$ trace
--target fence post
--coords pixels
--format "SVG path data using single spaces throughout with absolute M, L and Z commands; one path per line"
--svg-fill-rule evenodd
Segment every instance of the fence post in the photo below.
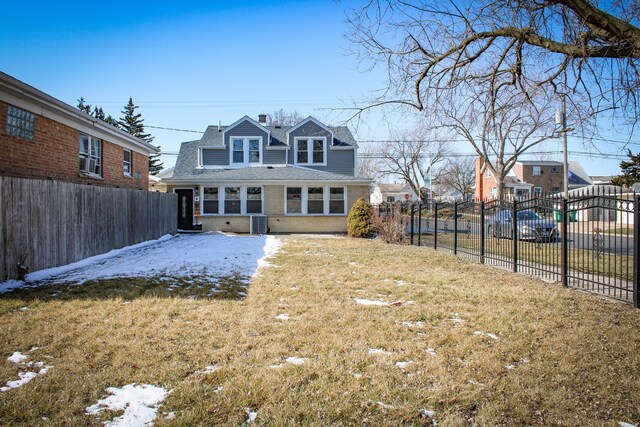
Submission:
M 518 271 L 517 262 L 518 264 L 518 235 L 517 212 L 517 199 L 514 198 L 512 212 L 512 234 L 513 246 L 512 251 L 513 271 L 514 273 Z
M 415 211 L 415 207 L 413 203 L 411 205 L 411 214 L 410 218 L 411 222 L 410 233 L 410 243 L 413 247 L 414 241 L 414 231 Z
M 568 261 L 568 201 L 565 197 L 562 200 L 562 210 L 561 214 L 562 224 L 562 240 L 561 244 L 562 268 L 562 284 L 564 288 L 568 287 L 568 268 L 569 270 Z
M 434 249 L 437 249 L 437 245 L 438 225 L 438 204 L 439 203 L 435 202 L 434 207 L 434 215 L 435 213 L 434 220 Z
M 421 246 L 422 223 L 422 202 L 420 201 L 418 205 L 418 246 Z
M 454 235 L 453 254 L 457 256 L 457 250 L 458 230 L 458 202 L 454 200 Z
M 634 231 L 633 254 L 633 303 L 635 308 L 640 308 L 640 288 L 639 284 L 640 280 L 640 261 L 637 260 L 640 255 L 640 195 L 635 195 L 634 200 L 634 225 L 633 223 Z
M 480 260 L 481 264 L 485 264 L 485 203 L 482 199 L 480 206 Z

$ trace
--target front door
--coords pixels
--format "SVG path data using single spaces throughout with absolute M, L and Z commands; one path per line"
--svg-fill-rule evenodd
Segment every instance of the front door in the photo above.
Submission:
M 185 230 L 191 230 L 193 227 L 193 190 L 189 189 L 178 189 L 174 192 L 178 195 L 178 229 Z

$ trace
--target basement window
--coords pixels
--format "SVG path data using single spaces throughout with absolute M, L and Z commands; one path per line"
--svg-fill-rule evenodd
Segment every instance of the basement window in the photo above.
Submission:
M 34 139 L 34 127 L 35 115 L 32 113 L 11 105 L 8 105 L 7 118 L 7 124 L 6 131 L 9 136 L 16 136 L 31 141 Z
M 79 171 L 88 175 L 100 177 L 102 174 L 101 162 L 102 154 L 101 146 L 102 140 L 82 134 L 80 134 L 79 145 Z

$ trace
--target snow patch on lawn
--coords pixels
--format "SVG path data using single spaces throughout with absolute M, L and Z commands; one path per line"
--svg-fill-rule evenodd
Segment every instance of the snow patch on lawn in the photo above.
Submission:
M 491 333 L 487 333 L 482 331 L 476 331 L 472 334 L 482 336 L 486 336 L 494 340 L 499 340 L 499 337 L 496 335 Z
M 17 364 L 27 359 L 27 356 L 23 354 L 20 352 L 14 352 L 14 353 L 6 359 L 9 361 Z
M 433 356 L 436 356 L 437 355 L 436 351 L 432 348 L 428 348 L 427 347 L 426 352 L 429 354 Z
M 279 314 L 279 315 L 275 317 L 275 319 L 285 321 L 290 319 L 291 318 L 287 315 L 289 314 Z
M 388 303 L 383 301 L 377 300 L 371 300 L 356 298 L 354 298 L 354 300 L 357 304 L 369 306 L 388 306 Z
M 368 350 L 368 354 L 371 355 L 390 355 L 393 353 L 381 348 L 371 348 Z
M 29 283 L 45 281 L 52 283 L 61 283 L 72 282 L 81 283 L 92 280 L 120 277 L 144 277 L 167 276 L 186 277 L 195 276 L 213 279 L 223 276 L 237 275 L 248 278 L 254 276 L 259 268 L 269 265 L 267 259 L 279 251 L 282 245 L 281 241 L 273 236 L 235 236 L 212 232 L 197 234 L 184 234 L 173 236 L 167 235 L 158 239 L 115 250 L 63 266 L 33 272 L 27 275 L 26 282 L 11 280 L 0 284 L 0 293 L 8 292 Z
M 110 421 L 104 422 L 104 425 L 110 427 L 142 427 L 152 425 L 153 421 L 156 417 L 158 406 L 165 398 L 170 393 L 165 388 L 146 384 L 142 385 L 137 385 L 133 383 L 120 388 L 112 387 L 106 389 L 112 396 L 100 400 L 95 404 L 86 408 L 86 413 L 92 415 L 99 415 L 106 410 L 117 411 L 125 411 L 122 415 Z
M 403 369 L 403 370 L 407 368 L 409 364 L 414 363 L 411 361 L 399 361 L 401 362 L 396 362 L 395 366 L 399 368 L 399 369 Z
M 38 372 L 29 371 L 25 372 L 18 372 L 19 379 L 14 381 L 8 381 L 4 387 L 0 387 L 0 392 L 4 392 L 12 389 L 20 387 L 26 384 L 38 376 L 45 375 L 52 366 L 45 366 L 43 362 L 37 362 L 38 366 L 43 366 Z
M 305 364 L 307 360 L 305 358 L 295 357 L 289 357 L 285 359 L 285 362 L 290 364 L 299 365 Z

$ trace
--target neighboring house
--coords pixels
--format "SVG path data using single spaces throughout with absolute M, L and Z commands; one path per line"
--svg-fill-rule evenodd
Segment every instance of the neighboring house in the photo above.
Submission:
M 73 183 L 146 190 L 148 186 L 148 155 L 159 152 L 156 147 L 85 113 L 55 98 L 0 71 L 0 154 L 0 175 L 26 178 L 60 180 Z
M 562 162 L 552 161 L 522 160 L 516 162 L 514 166 L 504 179 L 504 196 L 529 197 L 545 194 L 553 194 L 563 191 L 563 174 L 564 168 Z M 476 199 L 492 199 L 497 197 L 497 183 L 492 173 L 487 169 L 482 173 L 481 159 L 476 159 Z M 569 162 L 569 190 L 591 185 L 592 181 L 578 162 Z
M 174 169 L 175 168 L 171 167 L 163 169 L 155 175 L 149 175 L 149 191 L 167 192 L 166 183 L 162 180 L 165 179 L 172 178 Z
M 357 145 L 348 127 L 328 127 L 311 116 L 294 126 L 266 126 L 266 116 L 260 115 L 259 122 L 245 116 L 229 126 L 209 126 L 201 139 L 182 143 L 172 177 L 161 180 L 167 185 L 167 191 L 177 192 L 179 199 L 179 229 L 192 229 L 201 227 L 205 230 L 240 232 L 322 232 L 341 233 L 347 230 L 346 216 L 354 202 L 361 196 L 368 197 L 371 180 L 357 177 Z
M 402 202 L 407 201 L 417 202 L 420 200 L 408 184 L 396 183 L 382 183 L 375 186 L 370 196 L 370 203 L 373 205 L 378 205 L 385 202 L 388 203 Z

